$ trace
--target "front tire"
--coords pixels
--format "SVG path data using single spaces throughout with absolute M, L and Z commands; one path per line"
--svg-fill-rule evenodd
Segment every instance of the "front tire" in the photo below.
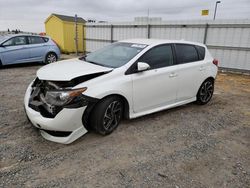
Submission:
M 46 56 L 45 60 L 45 64 L 47 64 L 52 63 L 57 61 L 57 55 L 53 52 L 49 52 Z
M 119 97 L 115 96 L 113 96 L 104 99 L 96 105 L 91 113 L 90 121 L 90 125 L 95 129 L 95 131 L 103 135 L 107 135 L 113 132 L 118 126 L 121 120 L 123 112 L 123 105 L 122 101 Z
M 214 80 L 210 79 L 208 79 L 204 81 L 200 87 L 200 88 L 197 94 L 197 104 L 203 105 L 208 103 L 211 99 L 214 91 Z

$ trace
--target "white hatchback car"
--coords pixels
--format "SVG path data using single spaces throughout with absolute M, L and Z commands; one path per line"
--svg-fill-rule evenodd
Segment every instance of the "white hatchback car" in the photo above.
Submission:
M 175 41 L 171 40 L 133 39 L 117 42 L 112 44 L 78 59 L 71 59 L 47 65 L 37 71 L 37 77 L 28 87 L 24 99 L 25 109 L 28 117 L 32 124 L 39 129 L 44 138 L 56 142 L 67 144 L 72 142 L 84 134 L 91 128 L 103 135 L 110 134 L 118 125 L 122 117 L 129 118 L 134 118 L 162 110 L 167 109 L 189 103 L 195 101 L 199 104 L 205 104 L 209 102 L 213 94 L 214 88 L 214 83 L 217 73 L 217 67 L 218 61 L 213 58 L 204 44 L 197 43 L 180 40 Z

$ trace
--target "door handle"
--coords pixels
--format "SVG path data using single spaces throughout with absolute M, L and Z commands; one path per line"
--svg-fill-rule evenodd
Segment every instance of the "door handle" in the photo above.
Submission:
M 169 77 L 172 78 L 177 76 L 177 74 L 175 73 L 170 73 Z

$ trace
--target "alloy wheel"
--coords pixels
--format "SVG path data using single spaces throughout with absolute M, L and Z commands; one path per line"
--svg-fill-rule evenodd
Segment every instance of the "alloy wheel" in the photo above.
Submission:
M 51 63 L 56 62 L 57 58 L 55 54 L 51 53 L 49 55 L 48 53 L 47 59 L 47 63 Z
M 214 87 L 212 81 L 209 80 L 205 82 L 202 86 L 200 92 L 200 100 L 204 103 L 208 102 L 211 98 L 213 94 Z
M 103 126 L 106 131 L 112 130 L 113 129 L 118 126 L 120 119 L 121 119 L 122 105 L 120 101 L 113 101 L 107 108 L 104 115 L 103 122 Z

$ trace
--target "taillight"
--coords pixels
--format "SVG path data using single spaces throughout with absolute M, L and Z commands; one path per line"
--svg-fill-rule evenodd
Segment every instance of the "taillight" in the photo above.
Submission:
M 214 59 L 213 62 L 214 65 L 218 66 L 218 62 L 219 63 L 217 59 Z

